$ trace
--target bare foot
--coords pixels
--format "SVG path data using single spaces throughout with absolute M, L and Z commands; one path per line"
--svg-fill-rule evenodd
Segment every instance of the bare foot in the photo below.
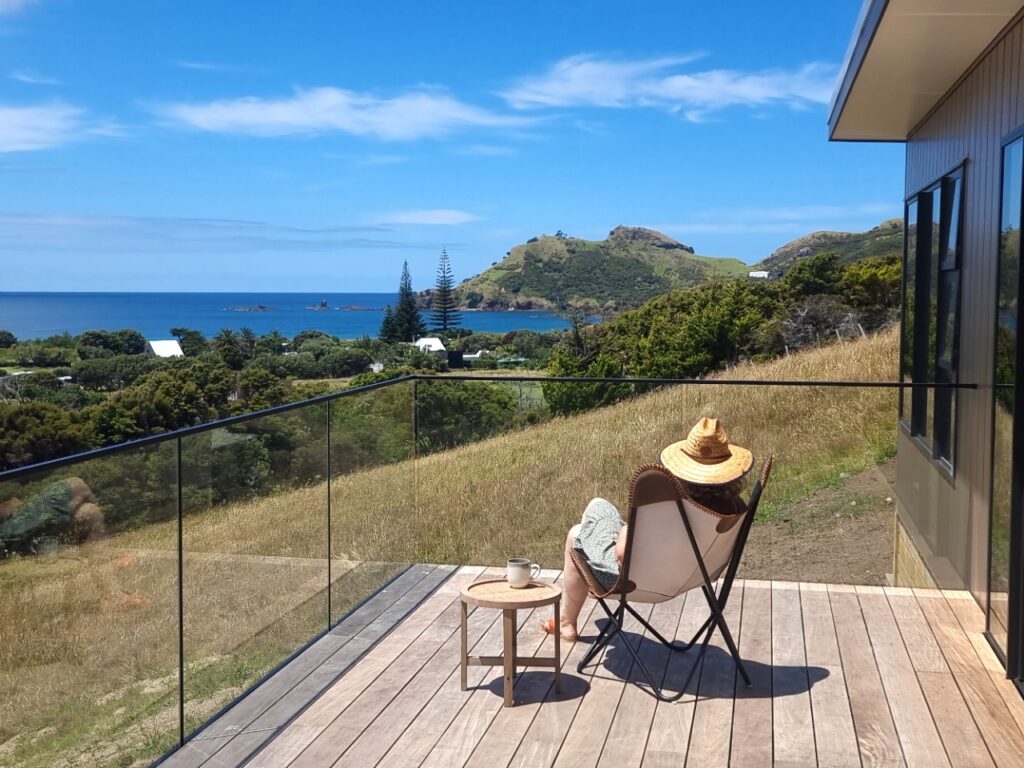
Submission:
M 569 641 L 573 641 L 577 640 L 577 632 L 571 625 L 562 625 L 560 634 L 562 638 Z M 541 621 L 541 627 L 547 634 L 553 634 L 555 630 L 555 623 L 553 618 Z

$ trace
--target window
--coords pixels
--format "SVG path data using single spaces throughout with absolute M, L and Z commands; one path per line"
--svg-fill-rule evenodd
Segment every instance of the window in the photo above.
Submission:
M 905 226 L 901 371 L 902 382 L 956 384 L 959 329 L 959 296 L 962 243 L 963 172 L 961 167 L 908 200 L 905 209 Z M 902 422 L 936 460 L 942 461 L 951 471 L 954 463 L 956 394 L 953 389 L 907 388 L 901 392 L 900 411 Z

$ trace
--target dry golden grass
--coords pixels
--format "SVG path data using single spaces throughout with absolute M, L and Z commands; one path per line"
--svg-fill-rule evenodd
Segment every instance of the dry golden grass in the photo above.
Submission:
M 895 444 L 897 394 L 891 390 L 709 385 L 667 388 L 572 418 L 561 418 L 450 451 L 336 478 L 332 483 L 332 555 L 341 561 L 499 563 L 511 555 L 528 555 L 546 566 L 560 567 L 563 538 L 591 497 L 602 496 L 623 506 L 633 467 L 657 460 L 662 447 L 681 438 L 701 415 L 722 417 L 734 441 L 750 447 L 759 460 L 771 452 L 777 458 L 772 485 L 761 512 L 770 517 L 825 486 L 841 485 L 841 473 L 858 471 L 892 454 Z M 143 758 L 154 756 L 168 746 L 176 671 L 175 524 L 169 521 L 109 538 L 58 556 L 0 563 L 0 624 L 5 630 L 0 651 L 0 734 L 24 733 L 15 744 L 0 745 L 0 765 L 107 764 L 102 745 L 134 735 L 120 752 Z M 327 489 L 321 484 L 188 515 L 184 537 L 187 552 L 186 606 L 189 664 L 196 670 L 190 690 L 199 717 L 228 691 L 243 687 L 312 633 L 322 614 L 322 568 L 314 561 L 323 554 Z M 860 341 L 823 348 L 766 364 L 738 366 L 727 378 L 771 380 L 895 380 L 898 337 L 888 333 Z M 372 592 L 391 569 L 337 584 L 332 593 L 336 607 Z

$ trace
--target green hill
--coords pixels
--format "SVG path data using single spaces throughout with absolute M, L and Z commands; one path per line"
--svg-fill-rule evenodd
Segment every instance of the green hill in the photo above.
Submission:
M 596 241 L 558 235 L 543 235 L 513 248 L 504 259 L 482 273 L 463 282 L 457 288 L 460 304 L 468 308 L 491 309 L 559 309 L 563 308 L 614 309 L 639 305 L 651 298 L 675 289 L 696 285 L 717 277 L 745 276 L 749 268 L 737 259 L 707 257 L 695 254 L 693 248 L 654 230 L 636 227 L 620 226 L 611 231 L 607 239 Z M 422 295 L 428 306 L 430 293 Z
M 903 247 L 903 223 L 901 219 L 890 219 L 865 232 L 818 231 L 803 236 L 783 245 L 762 261 L 749 268 L 753 270 L 765 270 L 776 274 L 783 273 L 798 260 L 812 257 L 820 253 L 833 252 L 838 258 L 841 265 L 869 257 L 895 255 L 901 258 Z

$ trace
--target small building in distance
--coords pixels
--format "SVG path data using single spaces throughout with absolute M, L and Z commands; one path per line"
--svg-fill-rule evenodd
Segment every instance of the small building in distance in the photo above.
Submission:
M 755 270 L 748 273 L 748 277 L 752 279 L 768 279 L 770 275 L 769 271 L 765 270 Z
M 177 340 L 172 339 L 170 340 L 148 340 L 147 343 L 146 353 L 164 358 L 183 357 L 184 355 L 182 348 Z
M 447 350 L 439 337 L 423 337 L 414 342 L 415 346 L 423 352 L 432 353 L 447 361 Z

